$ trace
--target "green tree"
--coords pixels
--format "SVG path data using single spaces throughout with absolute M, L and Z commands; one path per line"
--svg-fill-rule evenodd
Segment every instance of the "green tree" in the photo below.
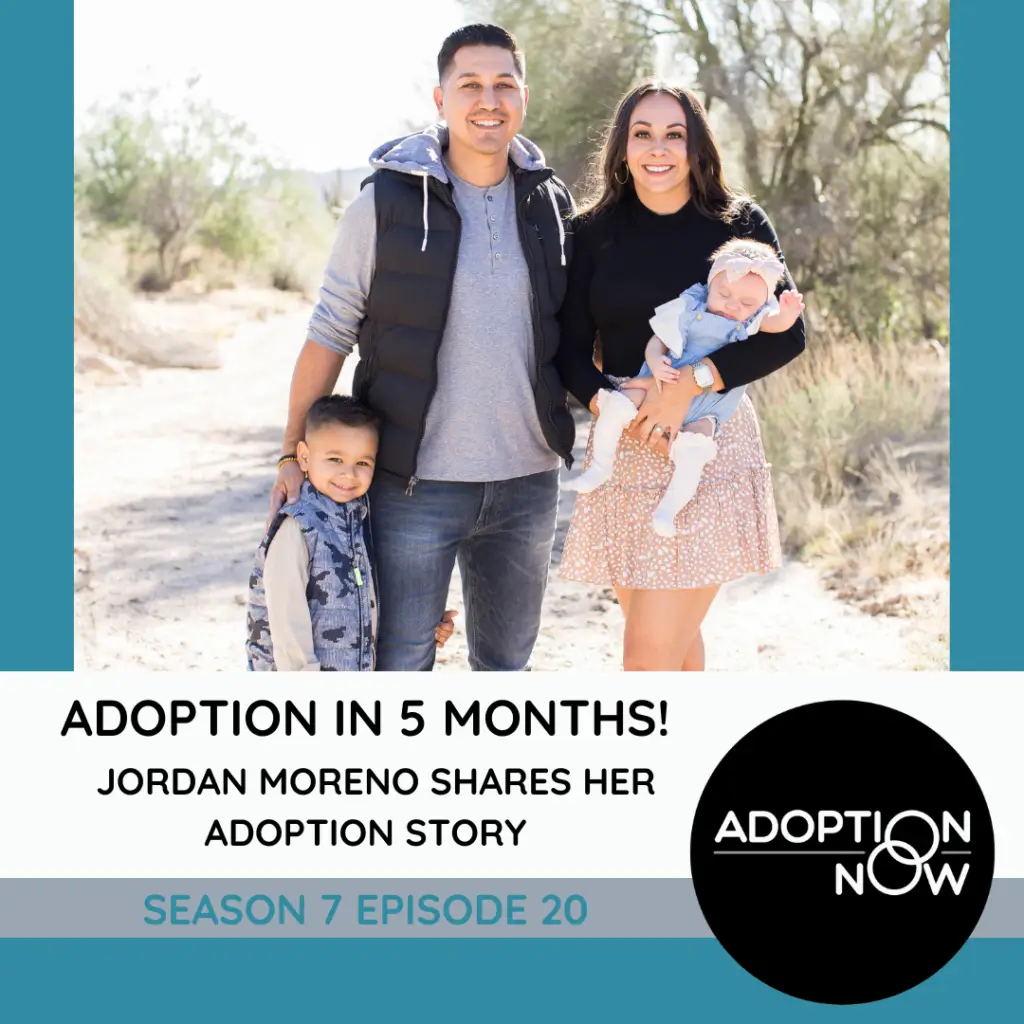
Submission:
M 639 75 L 652 72 L 656 53 L 667 76 L 693 88 L 706 105 L 725 153 L 728 178 L 751 192 L 775 221 L 799 287 L 810 296 L 819 321 L 869 340 L 910 333 L 943 338 L 948 330 L 949 0 L 579 0 L 469 0 L 469 12 L 508 28 L 525 48 L 531 95 L 527 129 L 563 178 L 572 184 L 593 153 L 617 99 Z
M 76 194 L 98 224 L 130 229 L 139 246 L 155 254 L 160 286 L 167 287 L 177 279 L 183 248 L 194 241 L 219 248 L 232 260 L 257 254 L 264 243 L 251 209 L 254 190 L 269 168 L 256 151 L 253 136 L 243 122 L 217 109 L 198 94 L 198 77 L 188 81 L 180 104 L 162 104 L 160 91 L 152 88 L 127 91 L 110 107 L 92 110 L 90 123 L 77 142 Z
M 547 161 L 569 186 L 578 186 L 618 100 L 639 73 L 652 71 L 655 47 L 647 26 L 630 4 L 606 0 L 469 0 L 464 4 L 471 17 L 500 24 L 513 34 L 524 51 L 530 96 L 525 134 L 542 148 Z
M 711 112 L 723 106 L 728 135 L 737 145 L 739 179 L 770 210 L 786 240 L 787 256 L 805 292 L 818 291 L 850 328 L 869 337 L 876 337 L 916 305 L 919 329 L 934 335 L 935 303 L 908 302 L 903 280 L 912 253 L 927 249 L 948 250 L 948 187 L 943 198 L 940 181 L 949 174 L 949 0 L 724 0 L 653 0 L 633 5 L 635 12 L 674 47 L 678 68 L 693 83 Z M 945 293 L 947 260 L 929 261 L 935 275 L 921 278 L 922 261 L 914 256 L 916 284 Z M 926 217 L 914 214 L 919 205 L 928 208 Z

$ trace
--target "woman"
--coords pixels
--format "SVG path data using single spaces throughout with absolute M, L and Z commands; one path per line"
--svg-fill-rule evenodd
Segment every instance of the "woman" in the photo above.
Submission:
M 621 442 L 612 478 L 595 492 L 579 495 L 562 557 L 561 574 L 569 579 L 614 586 L 626 619 L 623 662 L 625 670 L 703 670 L 705 661 L 700 626 L 722 583 L 750 572 L 765 573 L 777 567 L 781 556 L 772 484 L 753 407 L 748 397 L 720 430 L 717 457 L 707 466 L 695 496 L 677 517 L 674 538 L 659 537 L 650 520 L 672 473 L 667 450 L 705 376 L 717 392 L 750 383 L 784 366 L 804 350 L 805 338 L 802 318 L 787 332 L 761 335 L 715 352 L 697 376 L 685 371 L 678 383 L 652 387 L 652 378 L 633 379 L 642 366 L 654 309 L 708 276 L 710 254 L 731 237 L 750 237 L 769 244 L 783 257 L 773 227 L 761 209 L 724 182 L 719 151 L 701 105 L 689 91 L 646 79 L 621 99 L 600 155 L 598 189 L 574 226 L 575 246 L 561 318 L 562 336 L 557 366 L 568 389 L 596 416 L 598 391 L 611 385 L 645 388 L 648 392 L 630 432 Z M 594 363 L 595 340 L 600 336 L 601 370 Z M 794 287 L 788 271 L 776 292 Z

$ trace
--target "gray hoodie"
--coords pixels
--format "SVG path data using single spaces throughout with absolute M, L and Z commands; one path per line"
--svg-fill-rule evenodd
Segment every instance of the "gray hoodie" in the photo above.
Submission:
M 533 392 L 535 368 L 529 271 L 519 242 L 511 171 L 500 184 L 481 189 L 453 175 L 442 158 L 448 139 L 446 126 L 434 125 L 424 131 L 396 139 L 377 148 L 370 157 L 371 167 L 398 171 L 422 178 L 424 199 L 423 250 L 429 253 L 429 216 L 426 179 L 429 175 L 452 185 L 454 202 L 462 220 L 462 233 L 449 313 L 438 357 L 438 385 L 429 410 L 417 464 L 419 479 L 473 482 L 504 480 L 558 468 L 559 458 L 546 444 L 538 420 Z M 367 185 L 343 212 L 307 337 L 334 351 L 348 355 L 356 345 L 374 272 L 376 243 L 376 217 L 372 183 Z M 536 145 L 517 135 L 509 147 L 510 160 L 525 170 L 544 169 L 544 157 Z

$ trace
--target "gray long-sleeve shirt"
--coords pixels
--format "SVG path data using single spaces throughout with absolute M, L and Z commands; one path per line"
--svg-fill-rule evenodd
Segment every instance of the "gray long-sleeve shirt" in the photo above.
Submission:
M 446 168 L 463 226 L 448 317 L 438 356 L 438 385 L 428 414 L 417 464 L 417 477 L 427 480 L 482 482 L 510 479 L 557 468 L 560 460 L 543 439 L 532 389 L 536 372 L 529 271 L 519 240 L 511 172 L 498 185 L 482 188 L 461 180 Z M 376 223 L 372 183 L 361 190 L 342 216 L 308 332 L 309 339 L 346 356 L 355 348 L 375 267 Z

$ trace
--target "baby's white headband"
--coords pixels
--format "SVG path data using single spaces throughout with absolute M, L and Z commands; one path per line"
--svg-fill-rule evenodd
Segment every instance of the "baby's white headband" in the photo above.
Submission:
M 773 294 L 776 285 L 784 273 L 784 266 L 777 258 L 765 258 L 755 259 L 732 252 L 725 252 L 715 260 L 708 276 L 708 284 L 719 272 L 725 272 L 728 281 L 732 282 L 751 272 L 765 280 L 769 295 Z

